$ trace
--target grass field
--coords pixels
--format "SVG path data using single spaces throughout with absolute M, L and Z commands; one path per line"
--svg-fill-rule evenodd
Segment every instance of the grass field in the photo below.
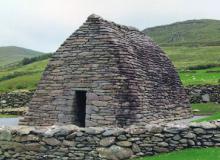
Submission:
M 168 56 L 172 61 L 177 69 L 182 69 L 191 66 L 201 65 L 212 64 L 219 64 L 220 62 L 220 46 L 215 46 L 197 47 L 187 47 L 179 46 L 177 47 L 162 47 L 162 49 L 166 52 Z
M 173 152 L 164 154 L 157 155 L 155 156 L 142 158 L 134 159 L 135 160 L 219 160 L 220 158 L 220 148 L 203 148 L 201 149 L 189 149 L 178 151 Z
M 42 60 L 44 61 L 40 61 L 27 65 L 15 69 L 3 70 L 5 71 L 0 71 L 0 79 L 16 72 L 16 73 L 27 73 L 24 75 L 19 76 L 19 74 L 18 75 L 17 77 L 12 78 L 2 81 L 0 81 L 0 92 L 12 91 L 15 90 L 24 89 L 28 90 L 35 89 L 37 84 L 39 81 L 41 77 L 42 73 L 46 66 L 48 62 L 48 60 Z
M 190 46 L 207 45 L 216 45 L 220 43 L 220 31 L 219 33 L 220 20 L 203 19 L 199 20 L 190 20 L 179 22 L 174 23 L 166 25 L 164 25 L 148 28 L 142 31 L 145 33 L 161 45 L 173 45 L 171 46 L 178 45 Z
M 188 85 L 192 85 L 207 84 L 220 84 L 220 67 L 214 67 L 214 68 L 198 70 L 194 70 L 187 72 L 183 72 L 179 71 L 179 75 L 183 84 L 186 86 Z
M 192 121 L 194 122 L 202 122 L 215 120 L 219 120 L 220 118 L 220 112 L 219 112 L 217 113 L 216 113 L 210 116 L 203 118 Z
M 195 122 L 199 122 L 208 121 L 220 119 L 220 104 L 210 103 L 199 103 L 195 104 L 191 104 L 193 110 L 195 109 L 200 110 L 194 114 L 197 115 L 210 115 L 207 117 L 203 118 L 192 121 Z
M 19 116 L 16 115 L 12 115 L 4 114 L 0 114 L 0 118 L 14 118 Z
M 199 103 L 195 104 L 191 104 L 193 110 L 196 109 L 200 111 L 195 114 L 197 115 L 210 115 L 215 114 L 219 112 L 220 114 L 220 104 L 210 103 Z

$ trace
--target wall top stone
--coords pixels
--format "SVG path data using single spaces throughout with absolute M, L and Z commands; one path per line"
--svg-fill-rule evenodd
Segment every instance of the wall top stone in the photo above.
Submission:
M 14 134 L 14 133 L 20 135 L 27 135 L 31 133 L 48 137 L 59 136 L 65 136 L 71 133 L 75 132 L 79 132 L 91 135 L 100 135 L 100 134 L 104 136 L 118 136 L 122 134 L 127 133 L 134 135 L 137 135 L 146 133 L 150 133 L 154 134 L 163 132 L 172 133 L 177 133 L 188 130 L 190 128 L 194 128 L 213 129 L 220 128 L 220 121 L 216 120 L 217 121 L 205 122 L 193 122 L 186 124 L 173 124 L 171 123 L 159 125 L 160 124 L 151 124 L 143 126 L 131 126 L 127 128 L 107 127 L 85 127 L 85 128 L 70 124 L 68 125 L 64 125 L 42 126 L 1 126 L 0 129 L 0 133 L 7 131 L 9 131 Z
M 220 121 L 214 121 L 210 122 L 192 123 L 182 125 L 173 124 L 155 125 L 149 125 L 136 127 L 120 128 L 110 128 L 106 127 L 102 128 L 96 127 L 91 127 L 81 128 L 74 125 L 56 125 L 48 127 L 32 127 L 28 126 L 6 127 L 0 127 L 0 157 L 4 159 L 57 159 L 76 160 L 74 159 L 82 160 L 86 159 L 91 160 L 123 160 L 136 157 L 145 156 L 187 148 L 196 147 L 215 147 L 219 146 L 220 138 Z

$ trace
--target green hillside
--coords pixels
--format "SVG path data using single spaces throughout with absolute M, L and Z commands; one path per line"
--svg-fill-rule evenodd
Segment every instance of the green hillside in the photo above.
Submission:
M 22 66 L 18 66 L 17 68 L 8 69 L 6 70 L 0 71 L 0 92 L 12 91 L 17 90 L 23 90 L 23 89 L 27 90 L 31 90 L 36 88 L 37 83 L 38 83 L 45 68 L 48 62 L 48 59 L 39 61 L 26 65 Z
M 44 53 L 32 50 L 19 47 L 12 46 L 9 46 L 5 47 L 0 47 L 0 67 L 10 64 L 20 61 L 25 57 L 30 58 L 30 57 L 34 57 L 44 54 Z
M 207 46 L 201 47 L 203 46 L 198 47 L 194 47 L 176 46 L 171 46 L 169 47 L 162 47 L 162 48 L 166 53 L 168 56 L 172 61 L 176 67 L 178 69 L 189 68 L 187 67 L 200 65 L 215 64 L 220 64 L 220 46 Z
M 204 19 L 200 20 L 191 20 L 180 22 L 175 23 L 167 25 L 165 25 L 149 28 L 143 30 L 143 32 L 149 36 L 158 43 L 163 46 L 171 46 L 175 45 L 180 46 L 178 45 L 185 46 L 214 46 L 219 45 L 220 47 L 220 20 L 215 20 Z

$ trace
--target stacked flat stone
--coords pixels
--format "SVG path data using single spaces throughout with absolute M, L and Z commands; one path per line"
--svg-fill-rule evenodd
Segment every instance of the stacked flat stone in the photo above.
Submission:
M 187 148 L 210 147 L 216 147 L 220 146 L 220 122 L 216 121 L 214 122 L 193 123 L 185 125 L 171 125 L 167 126 L 155 125 L 140 127 L 133 127 L 125 129 L 119 128 L 101 128 L 95 127 L 79 128 L 73 125 L 59 126 L 51 126 L 47 128 L 37 127 L 36 128 L 32 127 L 0 128 L 0 159 L 33 160 L 31 159 L 70 160 L 121 160 L 135 157 L 151 155 Z
M 23 91 L 19 92 L 12 92 L 0 93 L 0 108 L 16 108 L 23 107 L 29 102 L 32 97 L 33 93 L 32 91 Z
M 193 103 L 198 103 L 209 102 L 213 102 L 220 103 L 220 85 L 198 85 L 196 86 L 189 86 L 185 88 L 186 92 L 189 96 L 190 98 L 190 102 Z
M 56 123 L 74 124 L 78 125 L 76 100 L 75 96 L 77 90 L 82 90 L 86 91 L 86 117 L 85 126 L 111 126 L 126 127 L 130 125 L 144 125 L 148 123 L 157 123 L 191 117 L 191 111 L 189 101 L 183 88 L 177 73 L 171 62 L 165 55 L 163 51 L 148 37 L 141 32 L 134 28 L 120 25 L 107 21 L 96 15 L 91 15 L 84 24 L 69 37 L 54 54 L 44 72 L 41 80 L 31 102 L 29 104 L 29 112 L 21 122 L 19 123 L 23 125 L 52 125 Z

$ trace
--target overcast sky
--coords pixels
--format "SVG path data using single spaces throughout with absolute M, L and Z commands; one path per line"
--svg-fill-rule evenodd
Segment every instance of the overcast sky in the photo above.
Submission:
M 90 14 L 94 13 L 99 15 L 108 20 L 114 21 L 118 23 L 135 27 L 141 30 L 148 27 L 172 23 L 178 21 L 193 19 L 220 19 L 220 0 L 0 0 L 0 46 L 6 46 L 13 45 L 46 52 L 52 52 L 56 50 L 63 41 L 83 23 Z

